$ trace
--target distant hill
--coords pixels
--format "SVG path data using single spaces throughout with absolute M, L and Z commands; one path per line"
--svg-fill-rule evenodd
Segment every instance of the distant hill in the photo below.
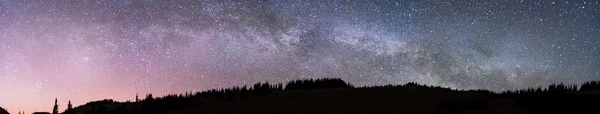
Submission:
M 52 114 L 49 112 L 33 112 L 35 113 L 31 113 L 34 114 Z
M 513 114 L 528 113 L 599 113 L 592 104 L 600 102 L 600 95 L 592 91 L 598 91 L 599 84 L 595 81 L 585 83 L 579 88 L 575 85 L 554 84 L 546 88 L 534 88 L 496 93 L 485 90 L 476 90 L 462 91 L 434 86 L 421 85 L 416 83 L 409 83 L 402 85 L 391 85 L 367 87 L 355 87 L 339 79 L 328 78 L 324 79 L 313 79 L 292 81 L 285 84 L 279 83 L 275 84 L 263 83 L 257 83 L 250 87 L 245 86 L 211 90 L 195 93 L 176 94 L 155 98 L 150 94 L 138 102 L 117 102 L 109 99 L 105 100 L 90 102 L 86 104 L 64 112 L 64 114 L 168 114 L 217 113 L 271 113 L 278 114 L 285 113 L 289 114 L 320 113 L 416 113 L 420 114 L 435 113 L 484 113 L 488 114 L 499 113 L 509 113 Z
M 7 112 L 4 108 L 0 107 L 0 114 L 9 114 L 8 111 Z

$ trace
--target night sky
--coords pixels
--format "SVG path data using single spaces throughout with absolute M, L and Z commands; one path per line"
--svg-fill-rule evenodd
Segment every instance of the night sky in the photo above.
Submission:
M 600 1 L 503 0 L 411 1 L 374 1 L 292 0 L 256 1 L 134 0 L 95 1 L 91 0 L 69 0 L 60 2 L 52 0 L 0 0 L 0 105 L 12 113 L 42 111 L 52 111 L 54 98 L 58 97 L 60 113 L 65 110 L 68 99 L 76 106 L 95 100 L 110 99 L 121 101 L 134 100 L 137 92 L 142 97 L 149 93 L 159 96 L 174 93 L 196 92 L 209 89 L 236 86 L 264 81 L 281 82 L 298 79 L 333 77 L 341 78 L 357 86 L 369 85 L 400 84 L 411 82 L 461 89 L 486 89 L 498 91 L 530 87 L 537 87 L 560 82 L 571 84 L 600 79 Z

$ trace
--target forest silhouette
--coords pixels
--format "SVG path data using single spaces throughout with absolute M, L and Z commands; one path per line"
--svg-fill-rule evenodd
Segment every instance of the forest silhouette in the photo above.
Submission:
M 355 87 L 338 78 L 325 78 L 321 79 L 307 79 L 291 81 L 285 84 L 263 82 L 248 86 L 215 89 L 194 93 L 188 92 L 180 94 L 172 94 L 156 98 L 151 94 L 147 94 L 144 99 L 139 99 L 136 94 L 136 101 L 119 102 L 109 99 L 94 101 L 72 108 L 69 101 L 68 108 L 61 114 L 177 114 L 200 113 L 437 113 L 543 113 L 600 113 L 595 106 L 600 100 L 600 83 L 596 81 L 585 82 L 579 87 L 575 85 L 553 84 L 545 88 L 529 88 L 520 90 L 506 91 L 498 93 L 486 90 L 457 90 L 436 86 L 423 85 L 412 82 L 401 85 L 390 85 Z M 58 113 L 57 103 L 52 113 Z M 8 113 L 0 108 L 0 114 Z M 39 114 L 50 114 L 47 112 L 35 112 Z

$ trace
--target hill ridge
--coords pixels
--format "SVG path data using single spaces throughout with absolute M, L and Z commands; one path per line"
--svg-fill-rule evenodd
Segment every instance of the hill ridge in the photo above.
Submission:
M 410 82 L 406 84 L 356 87 L 338 78 L 324 78 L 320 79 L 304 79 L 291 81 L 285 84 L 277 83 L 260 82 L 250 86 L 234 87 L 209 90 L 195 93 L 177 94 L 172 94 L 155 98 L 150 93 L 143 99 L 136 102 L 119 102 L 108 99 L 90 102 L 66 111 L 62 114 L 100 114 L 109 113 L 113 114 L 128 113 L 160 114 L 171 113 L 196 113 L 200 109 L 204 112 L 209 112 L 213 113 L 221 111 L 237 113 L 293 113 L 298 109 L 291 107 L 281 107 L 275 104 L 297 105 L 300 107 L 312 107 L 311 111 L 323 111 L 327 113 L 344 112 L 343 108 L 331 107 L 327 109 L 322 109 L 310 106 L 324 104 L 345 106 L 350 104 L 357 105 L 365 104 L 376 105 L 381 107 L 350 106 L 357 110 L 366 112 L 378 110 L 395 111 L 376 104 L 405 105 L 401 103 L 397 103 L 394 99 L 401 101 L 420 100 L 426 101 L 431 104 L 422 104 L 422 107 L 412 107 L 433 110 L 433 112 L 425 112 L 413 111 L 417 113 L 462 112 L 471 110 L 500 110 L 492 107 L 497 105 L 507 108 L 501 110 L 510 110 L 531 113 L 546 111 L 537 108 L 533 105 L 550 105 L 558 103 L 570 103 L 594 101 L 598 99 L 595 94 L 580 94 L 585 92 L 596 91 L 600 88 L 598 81 L 591 81 L 582 84 L 580 89 L 575 85 L 553 84 L 546 88 L 542 87 L 500 92 L 494 92 L 480 89 L 476 90 L 460 90 L 437 86 L 432 86 Z M 587 98 L 576 101 L 565 101 L 559 100 L 572 97 Z M 542 102 L 548 98 L 558 101 L 554 103 Z M 356 103 L 344 101 L 342 100 L 356 100 Z M 405 98 L 395 98 L 389 95 L 394 95 Z M 302 113 L 319 113 L 307 111 Z M 370 98 L 374 101 L 364 101 Z M 390 99 L 389 102 L 382 99 Z M 239 108 L 246 109 L 240 111 Z M 286 110 L 276 110 L 277 108 Z

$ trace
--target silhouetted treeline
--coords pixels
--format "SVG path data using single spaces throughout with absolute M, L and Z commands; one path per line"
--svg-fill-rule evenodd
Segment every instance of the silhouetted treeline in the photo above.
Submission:
M 586 82 L 582 84 L 580 89 L 578 90 L 581 91 L 596 91 L 600 90 L 600 82 L 598 81 L 588 81 L 590 82 Z
M 285 90 L 298 90 L 317 89 L 337 88 L 353 88 L 353 86 L 338 78 L 325 78 L 321 79 L 315 79 L 299 80 L 291 81 L 286 84 Z
M 586 91 L 599 90 L 597 89 L 591 89 L 599 86 L 597 85 L 593 85 L 587 84 L 588 82 L 585 83 L 581 85 L 583 89 L 578 89 L 577 85 L 565 85 L 561 83 L 559 84 L 552 84 L 550 85 L 546 88 L 539 87 L 537 88 L 530 88 L 518 90 L 510 91 L 505 91 L 500 94 L 505 95 L 511 95 L 530 94 L 558 94 L 572 92 Z
M 520 90 L 512 91 L 507 91 L 503 92 L 498 96 L 508 97 L 514 99 L 519 107 L 528 111 L 528 113 L 600 113 L 600 110 L 597 110 L 594 104 L 600 102 L 600 94 L 594 93 L 585 93 L 592 91 L 599 91 L 600 87 L 597 81 L 590 81 L 582 84 L 580 89 L 577 85 L 553 84 L 545 88 L 540 87 L 536 88 L 529 88 Z
M 561 83 L 559 84 L 552 84 L 550 85 L 546 88 L 539 87 L 535 88 L 530 88 L 518 90 L 510 91 L 505 91 L 500 94 L 510 94 L 514 95 L 523 94 L 535 94 L 550 93 L 554 94 L 567 93 L 572 92 L 570 93 L 579 92 L 599 91 L 600 91 L 600 85 L 599 81 L 590 81 L 582 83 L 580 88 L 579 89 L 577 84 L 569 85 L 565 85 Z
M 392 84 L 384 85 L 366 86 L 360 87 L 361 88 L 403 88 L 407 87 L 424 88 L 429 88 L 442 89 L 451 90 L 450 88 L 446 88 L 439 86 L 432 86 L 428 85 L 430 86 L 424 84 L 420 84 L 413 82 L 409 82 L 403 85 L 399 84 L 397 85 Z
M 225 101 L 232 101 L 242 99 L 247 97 L 262 96 L 275 92 L 285 91 L 282 83 L 278 83 L 272 84 L 268 82 L 263 82 L 261 83 L 257 83 L 250 87 L 246 86 L 239 87 L 237 86 L 230 88 L 213 89 L 201 92 L 191 93 L 193 92 L 187 92 L 184 94 L 172 94 L 162 97 L 154 98 L 152 94 L 148 94 L 145 99 L 141 100 L 138 102 L 116 102 L 109 99 L 98 101 L 93 101 L 64 112 L 64 114 L 105 114 L 109 110 L 111 114 L 128 114 L 133 113 L 156 114 L 160 114 L 165 113 L 169 110 L 182 109 L 198 106 L 203 106 L 204 102 Z M 332 88 L 352 88 L 353 86 L 340 79 L 332 78 L 326 78 L 324 79 L 311 79 L 290 81 L 286 85 L 285 90 L 321 89 Z M 113 104 L 114 109 L 109 109 L 105 106 Z
M 70 110 L 65 111 L 64 114 L 152 114 L 164 114 L 171 110 L 179 110 L 205 106 L 206 103 L 231 102 L 235 102 L 250 98 L 285 92 L 289 90 L 305 90 L 316 89 L 347 88 L 343 90 L 351 90 L 354 86 L 338 78 L 326 78 L 322 79 L 314 79 L 294 80 L 285 84 L 279 83 L 271 83 L 265 82 L 257 83 L 251 86 L 233 87 L 229 88 L 213 89 L 201 92 L 187 92 L 184 94 L 172 94 L 161 97 L 155 97 L 151 94 L 147 94 L 145 99 L 139 100 L 139 102 L 116 102 L 109 99 L 91 102 L 74 108 Z M 484 97 L 470 100 L 461 100 L 468 104 L 462 103 L 462 105 L 469 106 L 468 103 L 473 102 L 481 104 L 487 103 L 487 101 L 482 99 L 496 97 L 503 97 L 513 99 L 517 99 L 518 104 L 523 107 L 533 110 L 533 112 L 543 110 L 532 107 L 540 102 L 548 104 L 565 103 L 578 103 L 574 101 L 564 100 L 563 98 L 545 99 L 547 97 L 537 97 L 540 96 L 553 96 L 568 93 L 572 93 L 584 91 L 595 91 L 600 90 L 600 85 L 596 80 L 582 84 L 580 89 L 575 85 L 553 84 L 545 88 L 540 87 L 497 93 L 486 90 L 455 90 L 438 86 L 431 86 L 410 82 L 403 85 L 393 85 L 371 86 L 359 87 L 359 89 L 375 89 L 379 88 L 383 90 L 394 90 L 398 91 L 408 89 L 422 91 L 443 91 L 446 93 L 477 93 L 477 95 L 484 95 Z M 450 106 L 455 107 L 453 102 L 449 103 L 442 103 L 446 106 Z

